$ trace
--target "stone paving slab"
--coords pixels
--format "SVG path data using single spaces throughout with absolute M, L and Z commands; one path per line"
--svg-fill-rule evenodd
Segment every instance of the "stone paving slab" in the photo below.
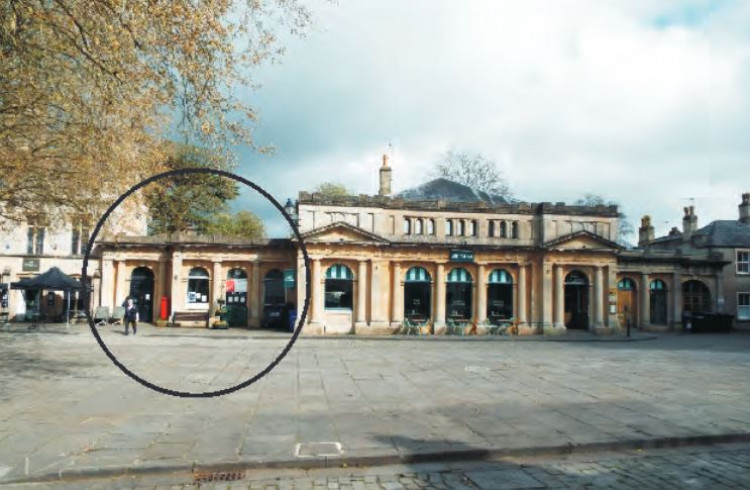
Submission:
M 127 377 L 109 361 L 91 336 L 0 333 L 0 483 L 23 479 L 71 477 L 81 473 L 157 471 L 226 465 L 309 467 L 359 462 L 375 463 L 527 453 L 540 449 L 559 452 L 582 446 L 610 448 L 615 444 L 697 441 L 738 440 L 750 436 L 750 386 L 745 381 L 750 370 L 750 335 L 663 335 L 650 342 L 423 342 L 386 342 L 361 340 L 301 338 L 287 357 L 267 376 L 244 390 L 219 398 L 176 398 L 153 392 Z M 126 336 L 110 330 L 102 335 L 113 353 L 136 373 L 170 390 L 222 390 L 238 377 L 250 378 L 285 346 L 284 339 Z M 299 458 L 293 453 L 297 443 L 340 442 L 343 454 L 339 457 Z

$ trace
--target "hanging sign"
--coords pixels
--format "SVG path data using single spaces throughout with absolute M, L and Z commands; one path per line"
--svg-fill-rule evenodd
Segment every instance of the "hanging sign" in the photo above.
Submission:
M 283 281 L 285 289 L 293 289 L 295 286 L 295 269 L 284 269 L 283 273 L 284 277 Z

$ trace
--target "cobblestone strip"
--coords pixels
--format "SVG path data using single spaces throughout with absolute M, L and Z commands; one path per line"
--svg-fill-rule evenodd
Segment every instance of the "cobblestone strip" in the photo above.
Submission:
M 750 488 L 750 444 L 711 447 L 671 449 L 600 454 L 574 455 L 566 458 L 544 459 L 518 459 L 507 461 L 439 463 L 392 467 L 314 470 L 304 476 L 270 477 L 266 470 L 265 476 L 254 476 L 250 472 L 243 481 L 167 484 L 163 476 L 157 484 L 147 484 L 143 478 L 132 480 L 121 478 L 116 480 L 58 485 L 54 489 L 79 488 L 126 488 L 141 490 L 388 490 L 458 490 L 583 489 L 627 490 L 635 488 L 642 490 L 700 489 L 713 490 Z M 38 488 L 33 486 L 17 485 L 10 488 Z

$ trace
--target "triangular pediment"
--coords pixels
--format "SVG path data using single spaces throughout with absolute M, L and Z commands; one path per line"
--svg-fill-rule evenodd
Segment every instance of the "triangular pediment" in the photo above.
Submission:
M 303 239 L 310 242 L 337 243 L 389 243 L 389 241 L 378 235 L 344 222 L 336 222 L 307 232 L 302 234 Z
M 585 230 L 581 230 L 573 233 L 561 236 L 544 243 L 545 248 L 561 250 L 600 250 L 604 249 L 613 250 L 618 250 L 624 247 L 610 240 Z

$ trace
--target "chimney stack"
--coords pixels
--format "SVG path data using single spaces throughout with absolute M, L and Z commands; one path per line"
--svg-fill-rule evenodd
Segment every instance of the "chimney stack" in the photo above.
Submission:
M 654 228 L 651 224 L 650 216 L 644 215 L 641 221 L 641 225 L 639 229 L 639 238 L 638 247 L 644 247 L 654 241 L 655 235 Z
M 689 237 L 693 232 L 697 230 L 697 217 L 694 212 L 694 206 L 684 207 L 683 228 L 683 233 L 685 237 Z
M 380 186 L 378 194 L 380 196 L 385 196 L 389 197 L 391 195 L 392 173 L 392 169 L 388 165 L 388 155 L 384 154 L 383 157 L 383 164 L 380 170 Z
M 744 224 L 750 224 L 750 193 L 743 193 L 742 196 L 742 201 L 739 205 L 739 221 Z

